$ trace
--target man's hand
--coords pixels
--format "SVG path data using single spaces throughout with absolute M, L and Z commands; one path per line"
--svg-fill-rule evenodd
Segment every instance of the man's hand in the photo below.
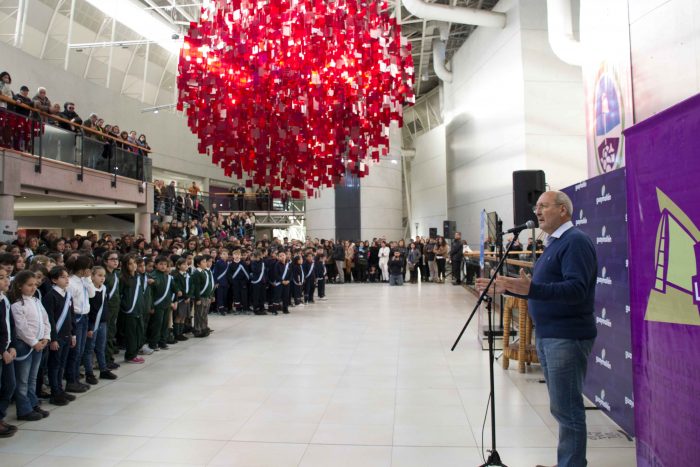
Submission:
M 58 351 L 60 347 L 58 341 L 52 341 L 50 344 L 50 350 L 54 351 Z
M 77 344 L 77 337 L 75 336 L 71 336 L 71 342 L 70 346 L 71 348 L 75 348 Z
M 2 355 L 2 359 L 4 363 L 4 364 L 8 364 L 12 362 L 14 358 L 14 357 L 9 351 L 5 351 Z
M 512 293 L 526 296 L 529 294 L 531 279 L 525 272 L 525 270 L 521 268 L 519 277 L 515 278 L 504 276 L 500 276 L 496 278 L 497 289 L 500 287 Z
M 482 292 L 486 289 L 491 278 L 477 278 L 475 283 L 477 291 Z M 494 281 L 488 293 L 491 294 L 502 294 L 505 290 L 503 287 L 499 287 L 498 281 Z
M 87 332 L 87 337 L 89 338 L 93 338 L 94 332 L 91 330 Z

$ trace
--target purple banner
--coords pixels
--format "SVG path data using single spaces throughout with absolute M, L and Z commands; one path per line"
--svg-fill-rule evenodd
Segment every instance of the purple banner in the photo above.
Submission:
M 634 405 L 632 375 L 632 356 L 627 258 L 626 191 L 624 169 L 619 169 L 582 182 L 562 190 L 572 199 L 574 208 L 573 223 L 590 237 L 595 246 L 598 260 L 598 276 L 595 301 L 595 318 L 598 334 L 589 359 L 583 394 L 630 435 L 634 437 Z
M 700 94 L 648 119 L 626 130 L 629 219 L 629 248 L 637 446 L 638 466 L 698 465 L 697 449 L 700 444 L 700 294 L 698 289 L 700 260 L 700 157 Z

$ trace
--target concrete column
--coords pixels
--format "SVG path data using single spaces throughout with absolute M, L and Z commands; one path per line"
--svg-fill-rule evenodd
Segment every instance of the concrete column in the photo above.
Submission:
M 150 213 L 146 212 L 136 212 L 135 215 L 135 233 L 138 235 L 143 235 L 143 236 L 147 242 L 151 242 L 151 217 Z
M 306 201 L 306 212 L 305 216 L 306 228 L 306 238 L 321 238 L 328 239 L 335 238 L 336 227 L 335 220 L 335 193 L 333 188 L 326 188 L 320 191 L 318 198 L 308 198 Z
M 0 196 L 0 220 L 15 220 L 14 211 L 14 195 L 2 194 Z

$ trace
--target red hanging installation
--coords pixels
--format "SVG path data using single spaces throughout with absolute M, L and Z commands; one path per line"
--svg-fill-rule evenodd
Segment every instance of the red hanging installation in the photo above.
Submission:
M 288 190 L 296 197 L 311 195 L 320 187 L 332 187 L 347 171 L 361 177 L 368 173 L 368 161 L 388 155 L 390 122 L 395 119 L 401 126 L 402 106 L 413 102 L 413 63 L 410 48 L 386 2 L 363 0 L 209 0 L 204 3 L 199 23 L 192 23 L 180 54 L 178 84 L 178 110 L 185 109 L 191 131 L 199 138 L 199 153 L 211 155 L 213 163 L 223 168 L 228 176 L 249 176 L 250 183 Z

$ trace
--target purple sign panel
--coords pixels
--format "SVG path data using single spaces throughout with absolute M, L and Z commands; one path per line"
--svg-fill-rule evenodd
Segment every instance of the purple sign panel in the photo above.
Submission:
M 638 466 L 698 465 L 697 447 L 700 443 L 700 293 L 698 281 L 700 266 L 700 157 L 700 95 L 685 101 L 626 130 L 627 154 L 628 218 L 632 330 L 633 342 L 637 452 Z
M 632 357 L 627 259 L 626 192 L 624 169 L 619 169 L 563 189 L 572 199 L 574 210 L 572 222 L 590 237 L 595 246 L 598 260 L 598 273 L 595 302 L 595 318 L 598 334 L 589 359 L 584 391 L 585 396 L 630 435 L 634 436 L 634 403 L 632 377 Z

